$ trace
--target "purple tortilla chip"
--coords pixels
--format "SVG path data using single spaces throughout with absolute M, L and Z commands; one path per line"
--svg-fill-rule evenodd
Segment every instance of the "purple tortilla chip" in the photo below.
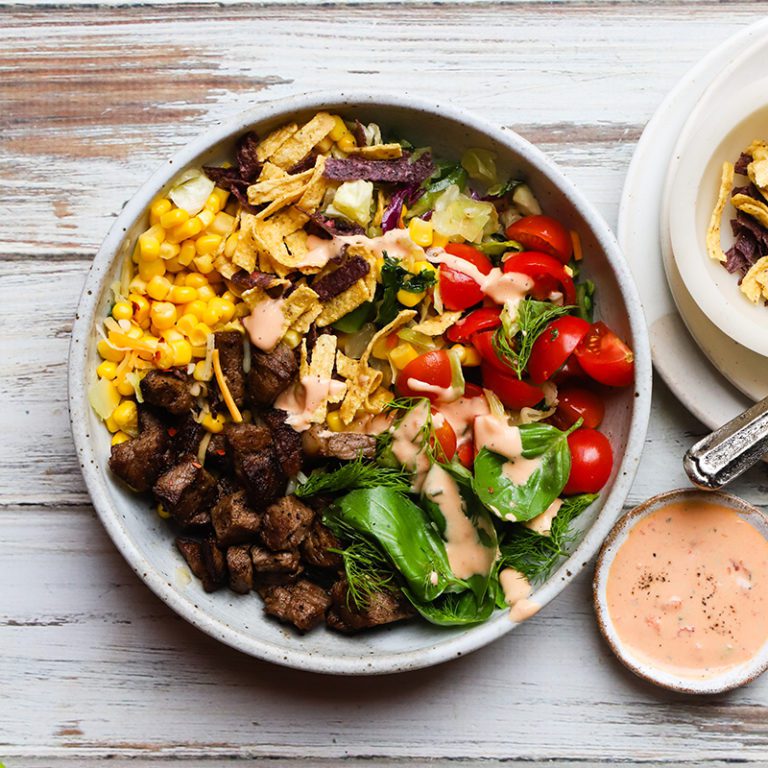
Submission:
M 355 139 L 356 143 L 358 147 L 363 147 L 367 145 L 367 141 L 365 132 L 363 124 L 357 119 L 355 121 L 355 126 L 353 130 L 353 135 Z
M 739 273 L 743 279 L 750 267 L 751 263 L 734 246 L 726 252 L 726 261 L 722 264 L 729 273 Z
M 745 195 L 760 202 L 764 202 L 764 198 L 758 189 L 754 184 L 751 183 L 744 186 L 734 187 L 731 194 L 731 197 L 740 194 Z
M 344 159 L 328 158 L 325 165 L 324 176 L 329 179 L 341 181 L 364 180 L 379 182 L 385 182 L 411 184 L 420 184 L 434 173 L 434 167 L 430 153 L 425 153 L 412 163 L 410 157 L 405 157 L 388 160 L 370 160 L 354 157 Z
M 734 168 L 735 172 L 741 175 L 747 175 L 747 166 L 751 163 L 753 159 L 751 155 L 742 152 L 735 164 Z
M 236 152 L 236 158 L 240 174 L 240 178 L 245 181 L 254 181 L 261 171 L 262 164 L 257 158 L 257 148 L 259 141 L 255 132 L 249 132 L 240 138 L 237 143 Z
M 732 232 L 737 239 L 741 236 L 749 236 L 756 242 L 758 255 L 766 255 L 768 252 L 768 231 L 756 220 L 739 210 L 735 219 L 731 219 Z
M 360 279 L 366 276 L 370 270 L 370 266 L 362 257 L 354 256 L 346 260 L 335 270 L 312 282 L 311 287 L 318 295 L 320 301 L 325 302 L 342 293 L 353 285 Z
M 300 173 L 315 167 L 317 152 L 312 151 L 307 157 L 297 163 L 289 169 L 288 173 L 292 175 Z
M 365 235 L 365 230 L 357 224 L 341 219 L 333 219 L 316 213 L 311 215 L 306 228 L 312 234 L 316 234 L 327 239 L 334 236 L 340 235 L 344 236 L 353 235 Z

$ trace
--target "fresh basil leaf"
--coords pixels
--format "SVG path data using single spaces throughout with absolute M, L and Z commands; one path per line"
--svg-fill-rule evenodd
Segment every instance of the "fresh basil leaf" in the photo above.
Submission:
M 571 465 L 571 457 L 567 442 L 568 432 L 563 432 L 550 425 L 537 423 L 519 426 L 523 450 L 522 459 L 538 459 L 538 463 L 524 484 L 517 484 L 503 471 L 508 459 L 483 447 L 474 462 L 474 488 L 479 498 L 488 509 L 504 521 L 524 521 L 529 520 L 544 512 L 559 495 L 567 482 Z

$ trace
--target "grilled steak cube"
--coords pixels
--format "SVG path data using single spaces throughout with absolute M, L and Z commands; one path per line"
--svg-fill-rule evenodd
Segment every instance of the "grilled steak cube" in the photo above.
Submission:
M 275 617 L 281 621 L 292 624 L 302 631 L 308 631 L 320 624 L 331 601 L 325 590 L 309 581 L 305 580 L 300 580 L 293 585 L 265 587 L 260 590 L 265 606 L 266 613 Z
M 287 496 L 280 499 L 266 509 L 262 520 L 261 537 L 265 545 L 274 551 L 278 551 L 294 549 L 299 546 L 306 536 L 315 515 L 314 511 L 300 501 L 294 496 Z
M 341 549 L 341 543 L 329 528 L 316 519 L 313 523 L 301 545 L 301 552 L 304 559 L 308 564 L 319 568 L 340 569 L 343 563 L 342 558 L 337 552 L 328 551 L 332 549 Z
M 219 350 L 219 358 L 223 374 L 233 399 L 239 408 L 243 405 L 245 390 L 245 374 L 243 368 L 244 355 L 243 342 L 243 335 L 237 331 L 221 331 L 214 334 L 214 347 Z
M 254 540 L 261 524 L 261 516 L 247 505 L 245 490 L 240 490 L 221 497 L 211 510 L 211 517 L 217 540 L 220 546 L 225 547 Z
M 214 591 L 220 587 L 226 582 L 227 576 L 227 567 L 225 555 L 217 545 L 214 537 L 208 537 L 202 541 L 201 546 L 202 557 L 208 576 L 208 587 L 204 581 L 203 586 L 206 591 Z
M 271 352 L 264 352 L 252 346 L 251 353 L 251 368 L 248 374 L 246 384 L 246 399 L 254 407 L 271 405 L 277 396 L 281 392 L 288 386 L 298 373 L 298 364 L 294 351 L 284 344 L 280 344 Z
M 410 618 L 415 615 L 415 611 L 400 591 L 379 591 L 370 595 L 367 606 L 363 608 L 357 608 L 352 600 L 348 600 L 348 585 L 345 578 L 335 583 L 331 590 L 332 610 L 329 614 L 329 626 L 340 631 L 355 631 L 391 623 Z
M 374 458 L 376 451 L 376 438 L 371 435 L 356 433 L 338 433 L 328 432 L 318 425 L 315 425 L 302 434 L 302 444 L 305 454 L 312 457 L 335 458 L 343 460 L 354 460 L 360 457 L 367 458 Z
M 262 585 L 285 584 L 293 582 L 302 573 L 303 569 L 298 551 L 282 552 L 275 553 L 257 545 L 250 548 L 250 553 L 255 579 Z
M 287 478 L 282 471 L 278 463 L 273 449 L 271 447 L 245 457 L 236 471 L 240 480 L 247 492 L 251 504 L 260 508 L 270 503 L 280 496 L 285 491 Z
M 112 472 L 137 492 L 144 492 L 150 489 L 168 462 L 169 436 L 163 424 L 145 409 L 140 409 L 139 414 L 140 432 L 137 437 L 123 443 L 112 446 L 109 466 Z
M 153 487 L 153 492 L 156 498 L 181 526 L 202 525 L 210 522 L 209 507 L 215 494 L 216 482 L 215 478 L 203 468 L 194 456 L 189 455 L 158 478 Z
M 225 437 L 228 451 L 233 464 L 237 467 L 245 456 L 256 452 L 271 445 L 272 441 L 272 436 L 267 428 L 253 424 L 227 424 L 223 433 Z
M 224 472 L 228 472 L 231 468 L 231 464 L 227 452 L 227 444 L 226 439 L 223 433 L 212 434 L 207 447 L 205 457 L 205 466 L 211 468 Z
M 229 585 L 232 590 L 241 594 L 245 594 L 252 590 L 254 582 L 253 577 L 253 567 L 250 554 L 250 546 L 239 546 L 229 547 L 226 552 L 226 557 L 229 574 Z
M 222 585 L 226 574 L 226 566 L 221 552 L 216 548 L 212 538 L 204 541 L 185 537 L 177 537 L 175 544 L 187 563 L 191 571 L 202 583 L 205 592 L 213 592 Z
M 178 371 L 168 372 L 156 370 L 150 370 L 142 380 L 140 386 L 143 398 L 147 403 L 163 409 L 174 415 L 182 415 L 191 410 L 195 402 L 190 390 L 191 385 L 187 377 Z
M 285 411 L 274 409 L 270 409 L 261 414 L 271 434 L 274 448 L 279 462 L 285 474 L 290 477 L 295 476 L 301 469 L 303 457 L 301 435 L 285 422 L 287 415 Z
M 200 443 L 205 432 L 202 426 L 195 420 L 190 413 L 181 420 L 178 426 L 170 429 L 171 439 L 171 449 L 174 455 L 178 459 L 188 454 L 197 455 Z

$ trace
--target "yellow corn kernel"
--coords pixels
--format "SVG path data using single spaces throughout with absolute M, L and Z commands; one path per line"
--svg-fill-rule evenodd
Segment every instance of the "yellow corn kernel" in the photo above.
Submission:
M 158 198 L 150 205 L 150 223 L 153 225 L 160 223 L 160 217 L 172 209 L 172 204 L 170 200 L 166 198 Z
M 157 301 L 163 301 L 168 295 L 171 289 L 171 284 L 169 280 L 162 276 L 155 276 L 147 283 L 147 294 L 153 299 Z
M 116 376 L 117 370 L 117 366 L 115 362 L 108 360 L 104 360 L 96 369 L 96 373 L 101 378 L 109 380 L 113 380 Z
M 184 269 L 175 274 L 173 278 L 173 284 L 179 286 L 183 286 L 187 285 L 186 280 L 190 273 Z
M 105 360 L 116 363 L 121 362 L 125 355 L 124 351 L 115 349 L 106 339 L 100 339 L 97 344 L 97 350 L 100 356 Z
M 327 414 L 326 421 L 329 429 L 334 432 L 342 432 L 344 427 L 339 411 L 332 411 Z
M 183 265 L 179 262 L 178 257 L 175 257 L 164 261 L 166 268 L 167 273 L 176 274 L 183 270 L 184 270 L 185 265 Z
M 162 335 L 163 341 L 169 344 L 176 341 L 184 339 L 184 335 L 175 326 L 163 332 Z
M 191 314 L 199 321 L 201 321 L 207 307 L 207 303 L 199 298 L 199 288 L 198 291 L 198 298 L 183 307 L 183 314 Z
M 389 340 L 389 336 L 384 336 L 377 339 L 372 348 L 371 353 L 373 357 L 382 360 L 386 360 L 390 349 Z
M 237 304 L 238 298 L 230 291 L 228 290 L 221 294 L 220 298 L 225 301 L 228 301 L 234 304 Z
M 433 240 L 433 226 L 431 221 L 425 221 L 419 218 L 412 218 L 408 225 L 408 229 L 410 238 L 413 242 L 422 247 L 427 247 L 431 245 Z
M 129 284 L 129 289 L 131 293 L 140 294 L 146 294 L 146 281 L 137 275 L 132 278 Z
M 239 241 L 240 235 L 239 231 L 232 234 L 228 237 L 225 245 L 224 254 L 227 258 L 231 258 L 234 254 L 237 248 Z
M 156 367 L 163 369 L 167 369 L 173 366 L 173 352 L 169 344 L 163 342 L 158 345 L 157 351 L 153 355 L 152 359 Z
M 198 319 L 193 313 L 185 313 L 177 320 L 176 327 L 186 336 L 188 336 L 197 324 Z
M 216 296 L 215 290 L 209 285 L 203 285 L 197 289 L 198 293 L 198 299 L 207 303 L 209 301 Z
M 189 266 L 196 254 L 196 250 L 195 241 L 191 240 L 186 240 L 181 244 L 178 259 L 179 263 L 185 266 Z
M 170 260 L 179 255 L 181 246 L 177 243 L 161 242 L 159 254 L 161 258 L 166 261 Z
M 417 293 L 401 289 L 396 294 L 397 301 L 404 306 L 411 308 L 417 305 L 424 298 L 425 294 L 424 292 L 419 292 Z
M 212 223 L 207 229 L 208 233 L 223 236 L 228 235 L 233 231 L 235 224 L 235 218 L 223 211 L 217 213 Z
M 333 142 L 330 137 L 331 136 L 327 136 L 319 142 L 316 146 L 320 153 L 326 154 L 330 152 L 333 146 Z
M 150 305 L 149 301 L 142 295 L 132 293 L 128 296 L 132 306 L 134 321 L 143 327 L 143 325 L 149 320 Z
M 172 229 L 187 222 L 190 218 L 188 213 L 186 210 L 179 208 L 174 208 L 161 215 L 160 220 L 161 226 L 167 230 Z
M 202 255 L 194 258 L 193 261 L 195 267 L 200 273 L 208 275 L 208 274 L 212 273 L 214 268 L 212 259 L 210 255 Z
M 138 237 L 139 247 L 140 262 L 150 262 L 158 258 L 160 254 L 160 241 L 156 238 L 145 233 Z
M 193 373 L 193 378 L 197 381 L 203 382 L 210 381 L 213 375 L 212 367 L 206 370 L 205 360 L 200 360 L 195 365 Z
M 223 415 L 221 414 L 214 418 L 210 413 L 207 413 L 200 423 L 206 431 L 217 434 L 223 431 L 225 423 Z
M 192 359 L 192 348 L 188 341 L 184 339 L 171 341 L 170 345 L 172 350 L 174 360 L 173 365 L 176 366 L 184 366 L 189 364 Z
M 203 228 L 203 223 L 198 217 L 194 217 L 167 232 L 166 236 L 169 241 L 173 243 L 178 243 L 189 238 L 193 238 L 201 232 Z
M 192 272 L 187 275 L 185 282 L 186 285 L 193 288 L 198 289 L 208 285 L 208 280 L 207 276 L 196 272 Z
M 214 307 L 209 304 L 203 316 L 203 322 L 209 326 L 212 327 L 219 323 L 221 319 L 220 312 Z
M 112 416 L 110 416 L 105 420 L 105 424 L 108 430 L 112 433 L 116 433 L 121 430 L 118 425 Z
M 419 355 L 415 348 L 409 342 L 402 342 L 390 350 L 389 357 L 393 365 L 399 369 L 403 368 L 414 359 L 416 359 Z
M 206 201 L 204 205 L 205 210 L 211 211 L 212 213 L 216 214 L 221 210 L 222 206 L 222 202 L 219 196 L 215 194 L 215 190 L 209 196 Z
M 166 269 L 165 264 L 161 259 L 157 259 L 149 262 L 141 262 L 138 266 L 138 273 L 141 278 L 148 283 L 154 276 L 164 276 Z
M 474 367 L 479 366 L 481 362 L 481 358 L 476 349 L 472 346 L 458 344 L 454 344 L 451 348 L 451 350 L 456 352 L 458 359 L 462 366 L 467 367 Z
M 127 399 L 122 401 L 112 413 L 112 417 L 120 429 L 130 432 L 138 429 L 138 425 L 137 420 L 138 416 L 136 403 L 133 400 Z
M 194 346 L 204 346 L 211 331 L 210 327 L 199 321 L 193 330 L 188 335 L 189 341 Z
M 186 304 L 194 301 L 197 297 L 197 289 L 187 286 L 174 285 L 170 290 L 167 299 L 176 304 Z
M 447 236 L 444 235 L 437 232 L 433 232 L 432 246 L 435 247 L 445 248 L 449 241 Z
M 160 502 L 156 508 L 157 513 L 160 518 L 165 519 L 170 519 L 171 515 L 164 507 Z
M 349 152 L 355 149 L 357 145 L 353 135 L 348 131 L 337 141 L 337 145 L 340 150 L 344 152 Z
M 221 322 L 226 323 L 230 321 L 234 317 L 235 311 L 235 304 L 231 301 L 220 298 L 218 305 L 220 309 Z
M 413 263 L 412 267 L 410 271 L 414 274 L 419 274 L 423 271 L 426 270 L 430 272 L 436 272 L 436 267 L 428 261 L 424 260 L 420 260 Z
M 207 355 L 207 347 L 204 345 L 192 345 L 192 354 L 193 358 L 205 358 Z
M 205 229 L 210 226 L 213 222 L 215 218 L 216 214 L 210 210 L 204 209 L 198 213 L 196 218 L 198 218 L 202 225 L 202 228 Z
M 119 394 L 125 397 L 131 396 L 135 394 L 135 391 L 133 386 L 126 378 L 116 381 L 116 387 Z
M 328 135 L 332 142 L 336 142 L 346 134 L 349 130 L 341 117 L 337 115 L 334 115 L 334 125 Z
M 122 431 L 117 431 L 113 436 L 111 441 L 111 445 L 114 446 L 126 442 L 131 439 L 129 435 Z
M 220 235 L 214 234 L 204 234 L 197 238 L 196 242 L 196 251 L 199 256 L 214 254 L 218 248 L 222 239 Z
M 215 187 L 211 194 L 217 196 L 220 202 L 219 210 L 223 210 L 226 205 L 230 195 L 229 191 L 219 187 Z
M 139 326 L 135 324 L 131 324 L 131 326 L 125 333 L 125 335 L 132 339 L 141 339 L 144 335 L 143 331 Z
M 292 349 L 296 348 L 301 342 L 301 335 L 296 331 L 291 329 L 286 332 L 282 340 L 283 343 L 287 346 Z
M 112 310 L 112 316 L 117 320 L 130 320 L 133 315 L 133 308 L 130 302 L 124 301 L 120 301 L 115 303 Z
M 150 314 L 151 320 L 156 329 L 161 331 L 169 329 L 175 324 L 177 317 L 177 313 L 175 305 L 170 302 L 157 301 L 152 303 Z

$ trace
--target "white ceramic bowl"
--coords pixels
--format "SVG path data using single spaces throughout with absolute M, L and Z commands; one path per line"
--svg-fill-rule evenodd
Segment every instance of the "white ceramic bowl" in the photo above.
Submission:
M 667 215 L 674 259 L 686 288 L 700 308 L 715 325 L 739 344 L 768 357 L 768 308 L 761 302 L 753 304 L 739 291 L 737 275 L 730 274 L 707 254 L 706 235 L 712 211 L 717 200 L 723 161 L 735 162 L 743 150 L 755 139 L 768 138 L 768 78 L 741 88 L 737 84 L 725 95 L 721 89 L 710 89 L 697 104 L 679 138 L 673 154 L 665 187 L 663 222 Z M 735 217 L 735 209 L 728 203 L 723 214 L 721 234 L 724 251 L 734 243 L 729 220 Z M 745 177 L 736 176 L 736 184 L 746 183 Z
M 468 653 L 509 632 L 514 626 L 502 610 L 486 623 L 470 629 L 446 629 L 419 622 L 385 628 L 353 638 L 320 629 L 303 636 L 265 617 L 258 595 L 240 596 L 225 590 L 208 595 L 190 578 L 174 546 L 170 528 L 150 510 L 148 501 L 124 489 L 108 473 L 109 435 L 89 406 L 86 394 L 97 364 L 96 327 L 110 307 L 110 287 L 137 234 L 147 226 L 146 207 L 185 167 L 224 160 L 239 135 L 252 128 L 261 134 L 290 119 L 306 120 L 320 108 L 381 123 L 385 129 L 420 144 L 430 144 L 438 156 L 456 158 L 466 147 L 481 146 L 497 151 L 502 172 L 521 173 L 529 180 L 545 209 L 579 231 L 585 251 L 585 273 L 597 283 L 597 313 L 634 347 L 636 365 L 636 389 L 617 391 L 610 401 L 604 426 L 614 448 L 617 467 L 599 502 L 582 519 L 583 536 L 573 554 L 532 597 L 544 606 L 588 563 L 623 506 L 641 454 L 648 421 L 651 389 L 650 353 L 642 311 L 630 273 L 606 223 L 542 153 L 514 133 L 505 132 L 454 108 L 401 95 L 314 94 L 258 106 L 229 122 L 212 127 L 161 167 L 124 207 L 98 253 L 87 278 L 73 331 L 70 355 L 70 412 L 75 443 L 85 480 L 99 516 L 122 555 L 147 585 L 185 619 L 217 639 L 256 657 L 297 668 L 335 674 L 369 674 L 395 672 L 429 666 Z
M 678 676 L 654 666 L 634 656 L 619 637 L 612 621 L 607 605 L 607 586 L 609 571 L 617 553 L 635 524 L 663 506 L 680 501 L 699 501 L 719 504 L 734 510 L 743 518 L 755 526 L 764 536 L 768 537 L 768 516 L 747 502 L 733 495 L 689 488 L 662 493 L 647 500 L 623 516 L 610 532 L 599 554 L 593 584 L 593 600 L 600 630 L 616 656 L 627 668 L 640 677 L 663 688 L 691 694 L 717 694 L 749 683 L 768 668 L 768 641 L 755 657 L 718 675 L 706 679 Z

